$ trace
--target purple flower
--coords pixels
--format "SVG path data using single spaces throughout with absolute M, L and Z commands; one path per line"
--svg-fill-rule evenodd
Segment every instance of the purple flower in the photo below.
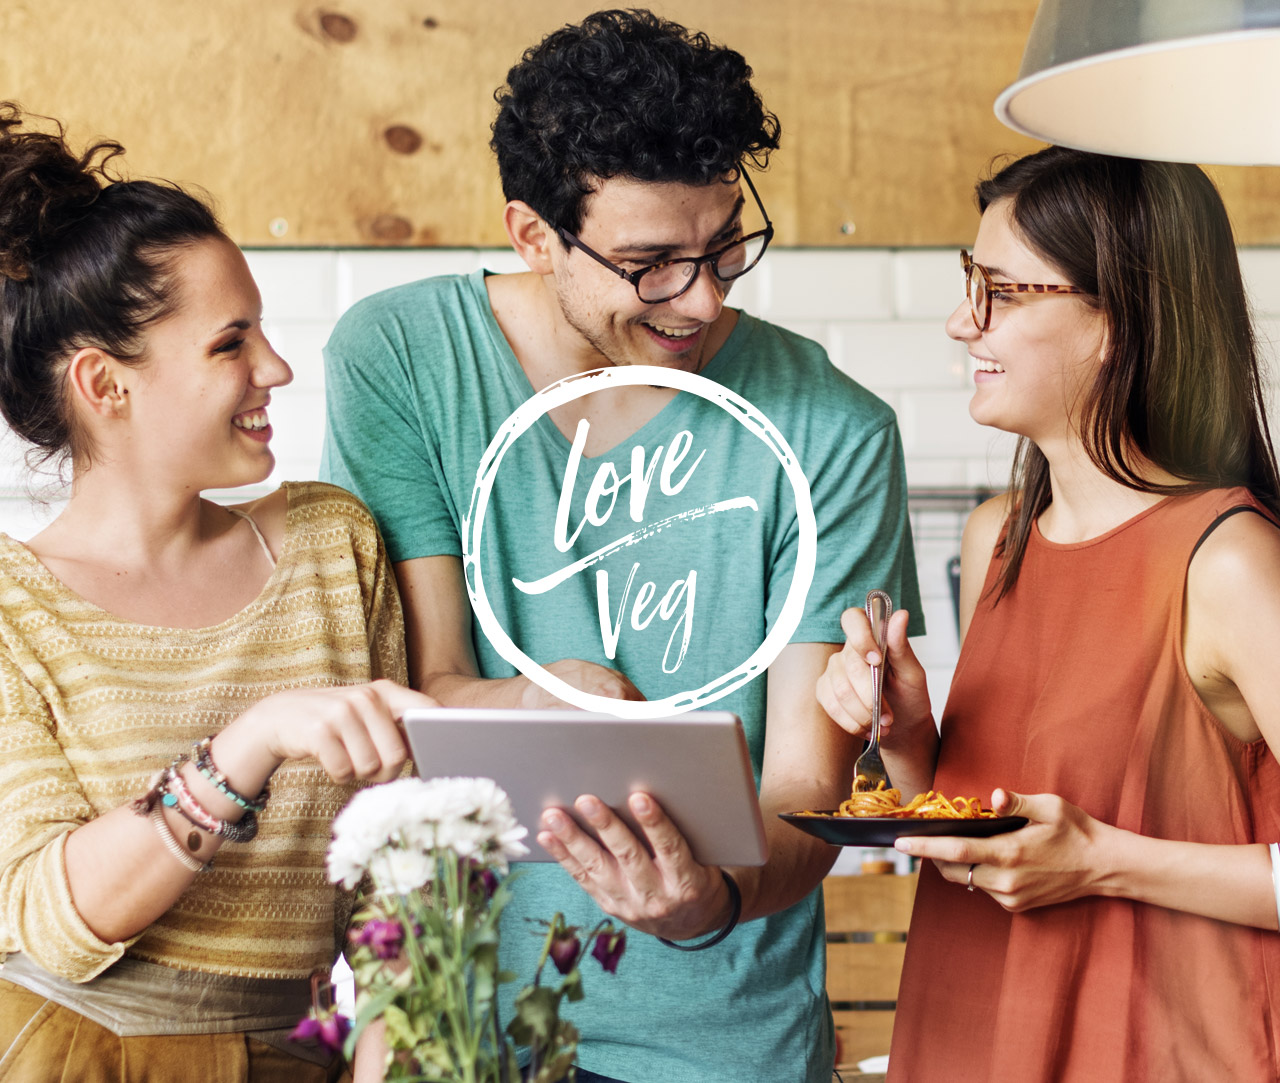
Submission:
M 459 861 L 459 874 L 467 883 L 470 890 L 478 890 L 483 896 L 486 901 L 491 899 L 497 888 L 499 881 L 497 874 L 490 868 L 474 858 L 464 858 Z
M 593 957 L 599 961 L 603 969 L 610 973 L 616 973 L 617 966 L 625 950 L 626 933 L 624 929 L 607 929 L 597 936 L 592 953 Z
M 477 874 L 477 879 L 486 899 L 492 898 L 498 886 L 499 880 L 498 876 L 492 869 L 485 867 Z
M 404 940 L 404 928 L 398 921 L 375 919 L 371 919 L 362 926 L 359 931 L 350 933 L 351 940 L 357 945 L 370 947 L 378 958 L 385 960 L 394 959 L 400 956 Z
M 289 1036 L 290 1041 L 301 1043 L 313 1042 L 330 1056 L 335 1056 L 340 1052 L 351 1027 L 351 1020 L 334 1010 L 318 1012 L 314 1009 L 302 1019 Z
M 568 974 L 576 965 L 580 951 L 580 941 L 576 934 L 576 927 L 568 927 L 560 930 L 553 936 L 549 951 L 550 958 L 561 975 Z

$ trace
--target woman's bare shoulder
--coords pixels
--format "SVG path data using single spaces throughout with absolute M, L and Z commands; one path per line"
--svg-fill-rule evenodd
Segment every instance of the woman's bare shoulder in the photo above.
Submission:
M 987 572 L 1004 524 L 1012 507 L 1011 495 L 1007 492 L 982 502 L 970 515 L 963 530 L 961 549 L 960 604 L 960 637 L 962 642 L 981 596 Z
M 1242 512 L 1222 519 L 1202 541 L 1193 555 L 1188 570 L 1188 584 L 1201 580 L 1219 590 L 1224 586 L 1246 587 L 1250 584 L 1258 584 L 1259 580 L 1275 582 L 1280 581 L 1280 527 L 1261 514 Z
M 1237 737 L 1248 742 L 1262 734 L 1273 749 L 1280 748 L 1280 681 L 1274 659 L 1280 652 L 1280 528 L 1261 515 L 1241 512 L 1220 522 L 1199 546 L 1188 565 L 1183 648 L 1187 672 L 1206 706 Z
M 1011 492 L 1005 492 L 989 499 L 978 505 L 970 515 L 965 525 L 962 540 L 962 552 L 986 555 L 980 565 L 985 569 L 1013 505 Z

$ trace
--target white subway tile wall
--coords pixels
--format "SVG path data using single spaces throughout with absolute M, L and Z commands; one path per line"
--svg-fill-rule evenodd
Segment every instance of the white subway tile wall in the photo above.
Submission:
M 959 259 L 955 250 L 778 250 L 771 251 L 758 269 L 733 287 L 732 304 L 823 343 L 837 366 L 890 403 L 900 417 L 913 503 L 912 516 L 928 634 L 914 644 L 927 668 L 935 703 L 943 703 L 958 650 L 949 565 L 958 550 L 967 499 L 939 499 L 936 489 L 997 490 L 1004 485 L 1013 448 L 1012 438 L 980 428 L 967 414 L 971 372 L 964 347 L 947 338 L 942 326 L 960 299 Z M 271 410 L 278 466 L 270 482 L 316 477 L 323 433 L 324 386 L 321 350 L 335 321 L 352 303 L 383 289 L 429 275 L 470 272 L 482 266 L 502 273 L 524 268 L 510 250 L 457 249 L 396 251 L 252 250 L 245 253 L 262 293 L 268 336 L 295 371 L 292 385 L 275 393 Z M 58 490 L 42 477 L 33 496 L 20 443 L 5 432 L 0 435 L 0 530 L 22 539 L 36 532 L 60 507 Z M 1242 249 L 1241 260 L 1266 358 L 1270 361 L 1280 340 L 1280 249 Z

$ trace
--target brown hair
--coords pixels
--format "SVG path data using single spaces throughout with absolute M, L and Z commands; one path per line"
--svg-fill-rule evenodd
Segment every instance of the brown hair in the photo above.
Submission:
M 169 184 L 111 178 L 106 166 L 124 150 L 118 143 L 102 140 L 76 155 L 67 146 L 62 125 L 52 120 L 53 133 L 32 129 L 18 105 L 0 101 L 0 412 L 16 433 L 33 445 L 33 465 L 70 454 L 75 458 L 89 453 L 82 436 L 76 432 L 65 390 L 65 361 L 75 350 L 93 345 L 128 363 L 142 356 L 144 327 L 170 313 L 177 302 L 171 276 L 174 251 L 201 239 L 225 237 L 211 210 L 197 198 Z
M 1089 459 L 1108 477 L 1133 489 L 1157 494 L 1246 485 L 1269 510 L 1280 515 L 1280 478 L 1265 415 L 1260 366 L 1230 222 L 1215 186 L 1198 166 L 1118 158 L 1053 146 L 1015 161 L 975 187 L 980 210 L 1005 198 L 1020 237 L 1105 315 L 1107 334 L 1106 357 L 1083 396 L 1080 436 Z M 1018 440 L 1012 480 L 1015 508 L 996 553 L 1003 559 L 997 601 L 1016 583 L 1032 524 L 1050 502 L 1049 467 L 1041 450 L 1025 437 Z M 1183 481 L 1175 485 L 1156 484 L 1141 476 L 1143 460 Z

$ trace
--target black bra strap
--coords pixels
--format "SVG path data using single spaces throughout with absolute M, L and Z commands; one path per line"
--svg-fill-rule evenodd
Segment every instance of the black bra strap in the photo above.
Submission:
M 1230 517 L 1242 512 L 1252 512 L 1259 515 L 1274 526 L 1280 527 L 1272 518 L 1260 509 L 1252 505 L 1242 504 L 1228 509 L 1215 518 L 1206 528 L 1196 543 L 1188 559 L 1188 565 L 1203 544 L 1217 527 Z

